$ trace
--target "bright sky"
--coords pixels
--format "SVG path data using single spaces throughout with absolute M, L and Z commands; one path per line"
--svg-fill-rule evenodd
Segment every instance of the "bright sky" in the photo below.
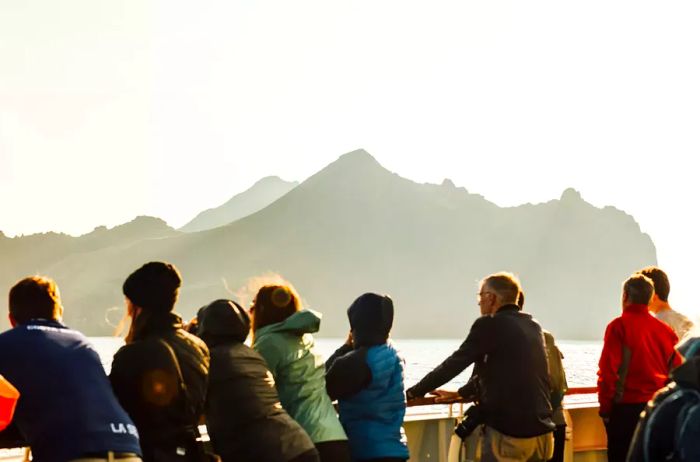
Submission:
M 695 159 L 700 151 L 700 1 L 456 1 L 360 0 L 196 2 L 130 0 L 11 0 L 0 2 L 0 229 L 9 235 L 55 230 L 81 234 L 99 225 L 115 226 L 140 214 L 156 215 L 179 227 L 201 210 L 218 205 L 268 174 L 301 181 L 348 151 L 364 147 L 387 168 L 415 181 L 440 183 L 444 177 L 503 206 L 550 200 L 572 185 L 595 206 L 613 205 L 633 215 L 656 242 L 660 264 L 668 271 L 673 287 L 671 302 L 683 311 L 700 314 L 695 273 L 699 257 Z

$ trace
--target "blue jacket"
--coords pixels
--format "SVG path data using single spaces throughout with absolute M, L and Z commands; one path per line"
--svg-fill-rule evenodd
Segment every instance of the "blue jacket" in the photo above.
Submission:
M 367 348 L 366 361 L 371 372 L 371 380 L 368 386 L 354 395 L 343 399 L 339 399 L 339 413 L 341 422 L 348 436 L 353 460 L 361 460 L 377 458 L 408 458 L 407 440 L 402 426 L 405 414 L 406 404 L 404 390 L 404 363 L 392 345 L 386 344 Z
M 110 451 L 141 454 L 136 427 L 119 404 L 113 393 L 98 355 L 85 336 L 55 321 L 41 319 L 31 321 L 0 334 L 0 373 L 18 389 L 21 395 L 17 405 L 13 422 L 32 450 L 33 460 L 59 462 L 68 461 L 89 453 L 103 453 Z

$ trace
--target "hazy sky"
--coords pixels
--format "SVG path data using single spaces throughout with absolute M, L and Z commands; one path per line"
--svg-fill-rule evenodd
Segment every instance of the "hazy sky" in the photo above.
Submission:
M 0 229 L 9 235 L 56 230 L 79 234 L 103 224 L 113 226 L 141 214 L 156 215 L 179 227 L 203 209 L 220 204 L 264 176 L 275 174 L 289 180 L 303 180 L 347 151 L 363 147 L 389 169 L 415 181 L 438 183 L 445 177 L 503 206 L 550 200 L 572 185 L 593 205 L 614 205 L 633 215 L 656 242 L 660 261 L 673 279 L 672 301 L 686 311 L 700 313 L 694 271 L 700 257 L 695 159 L 700 150 L 700 2 L 594 1 L 334 1 L 223 1 L 219 2 L 6 0 L 0 3 Z

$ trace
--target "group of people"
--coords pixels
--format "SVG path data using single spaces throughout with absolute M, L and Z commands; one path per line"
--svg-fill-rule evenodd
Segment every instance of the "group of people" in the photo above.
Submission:
M 552 338 L 523 308 L 525 294 L 517 278 L 508 272 L 486 276 L 479 284 L 478 302 L 481 314 L 458 349 L 414 386 L 404 389 L 404 361 L 389 340 L 395 311 L 391 297 L 368 292 L 358 297 L 347 310 L 350 332 L 346 341 L 325 363 L 315 351 L 313 334 L 319 330 L 321 318 L 315 311 L 303 308 L 292 286 L 267 284 L 258 291 L 248 311 L 232 300 L 217 300 L 201 308 L 194 319 L 186 324 L 174 311 L 182 279 L 174 265 L 151 261 L 129 275 L 122 286 L 131 323 L 123 346 L 115 354 L 109 376 L 105 375 L 99 356 L 86 337 L 62 324 L 63 308 L 55 281 L 44 277 L 28 277 L 18 282 L 9 293 L 9 316 L 13 328 L 0 335 L 0 372 L 21 394 L 12 425 L 0 434 L 2 446 L 30 446 L 34 461 L 200 462 L 205 460 L 278 462 L 404 462 L 410 457 L 403 425 L 407 401 L 431 393 L 438 402 L 459 398 L 474 403 L 456 431 L 482 461 L 536 461 L 563 460 L 565 424 L 561 403 L 567 387 L 560 354 Z M 683 360 L 674 348 L 679 336 L 659 318 L 685 330 L 690 325 L 669 310 L 667 277 L 657 268 L 647 268 L 623 283 L 623 314 L 608 325 L 599 371 L 600 412 L 607 425 L 610 461 L 624 460 L 643 405 L 667 383 L 670 370 Z M 473 363 L 475 369 L 469 382 L 456 393 L 439 389 Z M 199 424 L 206 424 L 211 445 L 201 442 Z
M 9 292 L 9 317 L 13 328 L 0 335 L 0 374 L 21 393 L 11 426 L 0 433 L 2 447 L 30 446 L 34 461 L 200 462 L 210 460 L 264 462 L 343 462 L 347 461 L 404 462 L 410 457 L 402 427 L 406 405 L 403 378 L 404 363 L 389 341 L 394 311 L 392 298 L 371 293 L 360 296 L 349 308 L 350 336 L 325 365 L 314 349 L 313 333 L 319 331 L 321 314 L 301 307 L 300 298 L 290 285 L 268 285 L 259 289 L 248 311 L 232 300 L 217 300 L 199 309 L 196 319 L 186 324 L 174 311 L 182 281 L 179 271 L 171 264 L 151 261 L 130 274 L 122 285 L 131 324 L 124 343 L 114 356 L 109 376 L 105 375 L 99 356 L 86 337 L 62 324 L 63 309 L 57 284 L 49 278 L 36 276 L 20 280 Z M 203 443 L 198 426 L 206 424 L 210 444 Z M 338 401 L 337 413 L 331 398 Z M 252 346 L 245 343 L 250 334 Z

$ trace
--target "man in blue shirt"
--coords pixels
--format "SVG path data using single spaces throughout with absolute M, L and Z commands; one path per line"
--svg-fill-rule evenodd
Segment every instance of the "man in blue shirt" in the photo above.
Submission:
M 44 277 L 28 277 L 18 282 L 11 290 L 9 296 L 9 318 L 13 328 L 0 335 L 0 373 L 18 389 L 21 395 L 14 416 L 15 433 L 31 448 L 34 461 L 64 462 L 82 460 L 118 460 L 122 462 L 139 462 L 141 453 L 136 427 L 116 400 L 97 353 L 84 335 L 61 324 L 63 310 L 58 289 L 54 281 Z M 0 437 L 0 443 L 12 437 Z M 5 435 L 12 435 L 12 430 L 6 430 Z

